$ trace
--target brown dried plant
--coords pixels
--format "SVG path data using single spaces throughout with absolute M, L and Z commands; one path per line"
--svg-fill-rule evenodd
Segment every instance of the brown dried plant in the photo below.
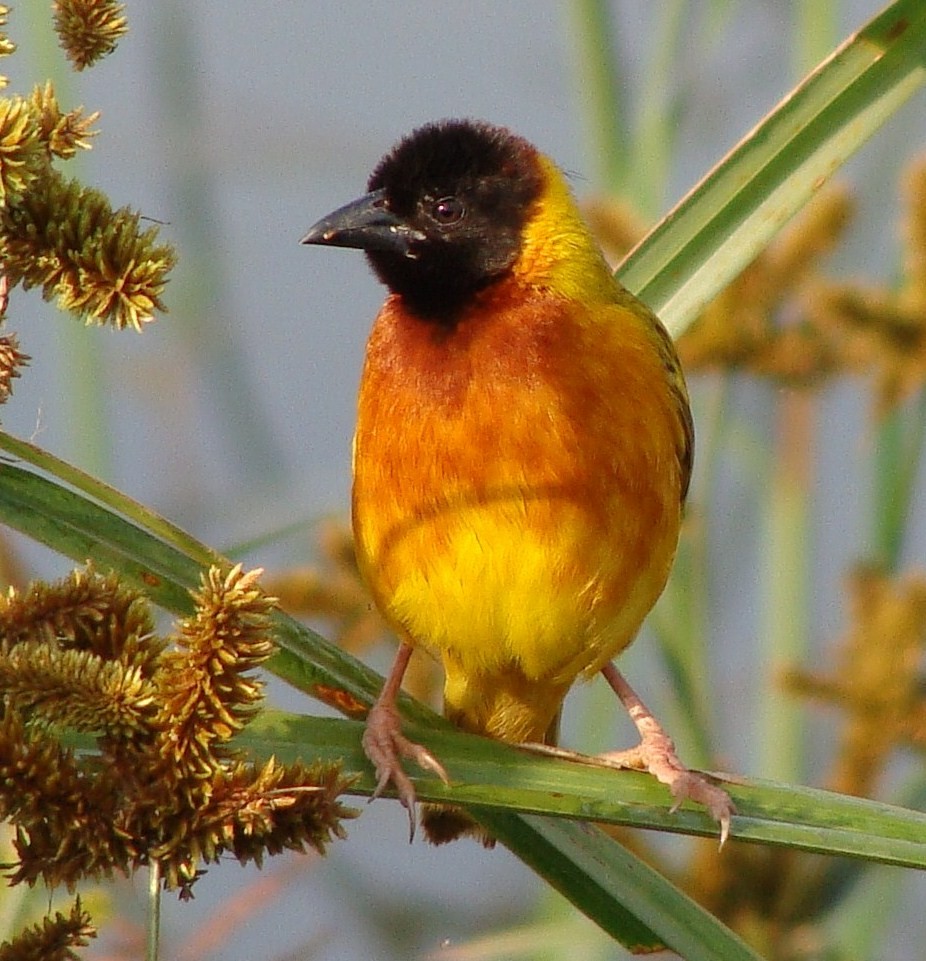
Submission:
M 74 902 L 68 915 L 57 911 L 54 916 L 47 916 L 40 922 L 24 931 L 12 941 L 0 945 L 0 961 L 78 961 L 79 957 L 74 949 L 86 946 L 91 938 L 96 937 L 96 929 L 92 924 L 88 913 L 84 910 L 79 897 Z
M 337 800 L 348 785 L 336 766 L 253 762 L 234 747 L 233 738 L 252 718 L 262 697 L 262 685 L 252 672 L 273 653 L 269 615 L 276 602 L 257 587 L 259 571 L 243 572 L 239 566 L 224 572 L 212 567 L 203 577 L 193 615 L 181 622 L 174 638 L 156 636 L 149 601 L 116 578 L 81 569 L 53 584 L 37 582 L 21 593 L 12 589 L 0 600 L 0 691 L 4 700 L 0 729 L 0 815 L 15 826 L 17 863 L 8 867 L 10 882 L 68 886 L 157 863 L 166 888 L 178 889 L 185 898 L 204 867 L 227 853 L 245 864 L 285 850 L 322 852 L 331 839 L 343 836 L 342 821 L 355 813 Z
M 902 228 L 902 267 L 899 285 L 894 290 L 865 281 L 843 284 L 823 283 L 815 291 L 813 316 L 821 328 L 834 331 L 844 342 L 847 367 L 857 372 L 873 374 L 875 379 L 875 413 L 882 417 L 922 389 L 926 379 L 926 157 L 919 157 L 908 166 L 902 187 L 903 205 Z
M 686 373 L 705 371 L 744 372 L 790 386 L 816 387 L 845 369 L 841 340 L 830 329 L 814 323 L 807 307 L 820 274 L 820 262 L 842 238 L 853 208 L 847 188 L 836 185 L 820 195 L 798 215 L 764 251 L 710 303 L 696 322 L 679 339 L 678 348 Z
M 906 401 L 926 384 L 926 159 L 915 159 L 905 172 L 903 188 L 902 275 L 897 289 L 868 282 L 836 282 L 822 274 L 821 262 L 844 234 L 853 206 L 845 187 L 830 188 L 805 209 L 760 256 L 709 305 L 695 324 L 679 338 L 678 349 L 687 373 L 710 370 L 749 373 L 791 387 L 816 387 L 847 373 L 872 374 L 875 382 L 873 411 L 879 418 Z
M 876 796 L 885 769 L 893 751 L 898 748 L 926 749 L 926 694 L 922 682 L 926 642 L 926 575 L 912 572 L 895 579 L 872 567 L 860 566 L 848 575 L 850 615 L 847 631 L 834 647 L 832 672 L 791 669 L 782 678 L 787 689 L 814 702 L 837 708 L 843 715 L 839 744 L 824 785 L 833 790 L 860 796 Z
M 114 0 L 57 0 L 52 5 L 55 27 L 61 46 L 76 69 L 81 70 L 92 65 L 111 53 L 128 28 L 124 13 L 125 5 Z
M 0 325 L 4 324 L 9 291 L 17 285 L 41 288 L 45 299 L 55 299 L 61 309 L 72 313 L 86 323 L 138 330 L 165 308 L 161 298 L 176 257 L 170 246 L 159 242 L 156 226 L 141 228 L 141 215 L 127 208 L 114 211 L 103 193 L 64 177 L 54 165 L 90 148 L 98 113 L 86 114 L 82 108 L 62 111 L 51 82 L 37 85 L 29 96 L 11 95 L 0 98 Z M 79 70 L 108 53 L 127 28 L 122 5 L 108 0 L 62 0 L 54 5 L 55 24 L 63 46 Z M 0 335 L 0 404 L 10 396 L 12 383 L 28 360 L 12 333 Z M 0 57 L 14 53 L 15 45 L 0 32 Z M 0 28 L 5 27 L 10 8 L 0 5 Z M 7 86 L 7 78 L 1 77 L 0 88 Z

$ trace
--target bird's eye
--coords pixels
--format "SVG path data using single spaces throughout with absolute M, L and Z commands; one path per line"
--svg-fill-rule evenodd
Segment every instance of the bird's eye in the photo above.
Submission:
M 440 199 L 434 203 L 431 209 L 431 216 L 438 224 L 445 225 L 449 225 L 454 224 L 462 220 L 465 214 L 465 207 L 463 203 L 459 198 L 453 196 L 449 196 Z

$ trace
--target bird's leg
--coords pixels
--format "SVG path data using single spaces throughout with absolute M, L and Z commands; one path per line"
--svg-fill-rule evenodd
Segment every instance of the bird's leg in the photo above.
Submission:
M 401 643 L 391 670 L 379 695 L 369 711 L 362 739 L 362 749 L 376 770 L 377 784 L 371 800 L 380 796 L 390 782 L 395 786 L 400 801 L 408 812 L 410 823 L 410 841 L 414 838 L 416 819 L 415 809 L 416 795 L 413 784 L 401 765 L 400 758 L 407 758 L 440 777 L 446 784 L 450 781 L 443 766 L 426 748 L 407 739 L 401 732 L 401 722 L 396 701 L 403 677 L 413 650 L 409 643 Z
M 647 771 L 668 786 L 676 802 L 673 811 L 686 799 L 702 804 L 721 827 L 720 843 L 721 847 L 729 835 L 731 815 L 736 812 L 733 803 L 726 791 L 712 783 L 704 776 L 685 767 L 678 757 L 673 741 L 613 663 L 608 663 L 601 672 L 621 701 L 640 734 L 640 745 L 626 751 L 605 753 L 602 757 L 608 761 L 624 767 Z

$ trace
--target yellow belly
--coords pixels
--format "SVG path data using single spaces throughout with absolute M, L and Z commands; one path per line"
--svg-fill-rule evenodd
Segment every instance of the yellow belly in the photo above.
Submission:
M 557 712 L 564 695 L 579 673 L 596 671 L 630 641 L 664 585 L 675 537 L 668 524 L 654 529 L 633 517 L 616 518 L 611 530 L 606 530 L 578 503 L 564 495 L 558 498 L 531 497 L 527 491 L 511 491 L 473 503 L 436 505 L 396 531 L 371 542 L 362 514 L 356 518 L 363 569 L 374 569 L 381 610 L 405 638 L 441 658 L 446 674 L 445 699 L 447 714 L 463 727 L 512 741 L 541 739 Z
M 455 509 L 420 522 L 390 549 L 386 563 L 397 574 L 385 603 L 388 618 L 439 657 L 446 653 L 475 673 L 493 672 L 515 663 L 528 679 L 573 677 L 597 658 L 616 612 L 603 596 L 615 572 L 603 569 L 607 562 L 586 527 L 581 509 L 564 501 L 523 503 L 514 495 L 506 501 Z M 620 562 L 617 549 L 608 566 Z

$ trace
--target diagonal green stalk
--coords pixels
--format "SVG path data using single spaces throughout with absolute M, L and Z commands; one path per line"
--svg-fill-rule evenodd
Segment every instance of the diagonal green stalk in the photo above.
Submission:
M 675 336 L 685 329 L 709 301 L 753 259 L 777 231 L 872 133 L 926 82 L 926 7 L 918 0 L 895 0 L 808 76 L 669 213 L 628 256 L 617 272 L 623 283 L 655 311 Z
M 220 554 L 207 547 L 178 526 L 105 482 L 30 442 L 22 440 L 0 430 L 0 449 L 45 473 L 49 474 L 98 503 L 111 508 L 197 561 L 203 567 L 223 560 Z

